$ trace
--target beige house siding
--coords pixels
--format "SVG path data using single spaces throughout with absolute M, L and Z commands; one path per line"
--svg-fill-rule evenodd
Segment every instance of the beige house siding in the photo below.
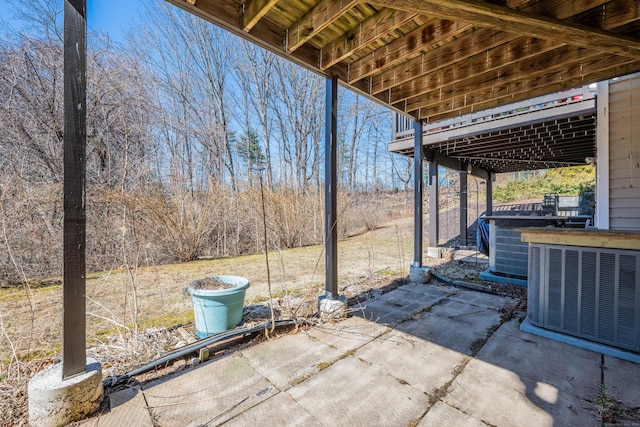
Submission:
M 609 82 L 609 177 L 609 229 L 640 229 L 640 75 L 633 76 Z

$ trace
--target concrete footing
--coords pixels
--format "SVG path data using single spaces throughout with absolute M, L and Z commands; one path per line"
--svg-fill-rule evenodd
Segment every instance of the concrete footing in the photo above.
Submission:
M 103 396 L 103 390 L 101 364 L 94 359 L 87 359 L 86 372 L 65 380 L 62 379 L 62 363 L 58 362 L 38 373 L 29 381 L 28 390 L 29 422 L 31 426 L 38 427 L 61 426 L 84 418 L 93 412 L 99 409 Z
M 347 310 L 348 306 L 346 296 L 339 296 L 334 300 L 329 293 L 324 295 L 319 297 L 318 302 L 318 306 L 321 319 L 325 320 L 343 318 L 347 316 Z
M 532 324 L 527 316 L 520 326 L 520 331 L 561 342 L 583 349 L 635 363 L 640 365 L 640 354 L 635 353 L 614 347 L 561 333 L 539 327 Z
M 410 268 L 409 281 L 421 284 L 429 283 L 431 280 L 431 269 L 428 267 L 420 266 L 416 266 L 412 265 Z

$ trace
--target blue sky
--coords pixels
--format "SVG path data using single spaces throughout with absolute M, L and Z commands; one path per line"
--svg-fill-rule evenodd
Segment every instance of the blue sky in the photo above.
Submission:
M 88 26 L 92 29 L 100 29 L 104 32 L 107 33 L 117 41 L 121 41 L 130 25 L 137 17 L 139 10 L 142 6 L 142 0 L 87 0 L 87 14 Z
M 88 25 L 90 29 L 99 29 L 108 34 L 116 41 L 122 41 L 127 30 L 131 24 L 137 17 L 139 11 L 142 6 L 142 0 L 87 0 L 87 15 Z M 0 0 L 0 18 L 12 23 L 11 6 L 7 0 Z M 62 0 L 56 0 L 60 2 L 60 7 L 62 7 Z

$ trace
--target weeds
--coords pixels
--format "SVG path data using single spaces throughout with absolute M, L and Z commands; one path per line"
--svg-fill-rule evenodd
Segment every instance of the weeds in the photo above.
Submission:
M 323 246 L 310 246 L 288 250 L 279 250 L 270 231 L 268 198 L 265 193 L 267 241 L 262 247 L 276 246 L 278 268 L 281 272 L 282 289 L 277 286 L 270 274 L 266 275 L 265 260 L 258 255 L 196 261 L 174 265 L 143 266 L 147 257 L 134 229 L 122 230 L 120 226 L 131 227 L 131 222 L 119 222 L 114 242 L 121 254 L 112 260 L 113 268 L 107 271 L 94 273 L 87 279 L 87 342 L 92 347 L 87 353 L 102 362 L 105 375 L 120 374 L 177 346 L 184 338 L 170 332 L 155 331 L 159 328 L 180 324 L 187 325 L 180 330 L 192 330 L 193 313 L 190 303 L 181 293 L 184 283 L 219 271 L 251 277 L 252 286 L 247 295 L 247 301 L 268 301 L 274 310 L 269 309 L 269 318 L 299 318 L 311 315 L 317 310 L 317 299 L 324 285 L 318 278 L 323 260 Z M 0 289 L 0 373 L 1 425 L 10 424 L 16 420 L 26 418 L 26 383 L 41 361 L 32 360 L 34 356 L 52 359 L 58 355 L 61 324 L 61 287 L 57 285 L 34 289 L 29 286 L 27 294 L 19 289 Z M 349 297 L 388 283 L 390 278 L 389 274 L 359 275 L 363 272 L 379 271 L 392 272 L 403 269 L 394 249 L 403 254 L 405 238 L 401 235 L 405 228 L 396 225 L 396 229 L 390 226 L 342 240 L 339 244 L 340 283 L 348 283 L 356 273 L 359 280 L 344 293 Z M 47 319 L 46 323 L 33 330 L 33 335 L 24 336 L 34 314 L 39 319 Z M 262 313 L 255 312 L 244 321 L 262 322 Z M 9 397 L 21 394 L 24 389 L 24 400 Z M 122 256 L 122 249 L 126 245 L 127 257 Z M 123 313 L 125 298 L 128 305 Z M 131 298 L 140 300 L 135 305 Z M 261 235 L 264 240 L 264 222 Z
M 640 407 L 636 408 L 630 408 L 608 393 L 604 384 L 600 384 L 598 392 L 594 398 L 592 398 L 590 402 L 597 413 L 603 425 L 608 424 L 614 424 L 627 425 L 627 422 L 637 425 L 640 423 Z

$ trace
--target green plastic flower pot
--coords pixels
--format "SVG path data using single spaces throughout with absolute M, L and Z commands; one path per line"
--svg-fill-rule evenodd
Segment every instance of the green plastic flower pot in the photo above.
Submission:
M 191 295 L 194 309 L 196 333 L 199 338 L 205 338 L 214 334 L 222 332 L 235 327 L 242 321 L 242 316 L 244 301 L 246 290 L 250 285 L 249 280 L 243 277 L 235 276 L 212 276 L 210 279 L 234 286 L 228 289 L 220 289 L 216 290 L 208 289 L 196 289 L 190 285 L 187 290 Z

